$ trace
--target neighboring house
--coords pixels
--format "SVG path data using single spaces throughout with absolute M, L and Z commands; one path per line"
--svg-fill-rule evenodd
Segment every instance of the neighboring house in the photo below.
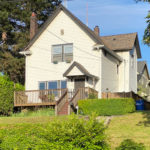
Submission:
M 150 78 L 148 68 L 146 61 L 138 61 L 138 67 L 137 74 L 138 90 L 138 94 L 143 97 L 147 98 L 149 101 L 150 97 Z
M 32 39 L 27 46 L 21 53 L 26 56 L 26 65 L 25 84 L 26 90 L 33 90 L 56 89 L 68 88 L 68 90 L 76 90 L 79 88 L 89 87 L 98 91 L 98 97 L 101 98 L 102 92 L 128 92 L 132 91 L 136 93 L 137 91 L 137 58 L 141 58 L 141 54 L 138 39 L 137 33 L 125 34 L 110 36 L 100 36 L 99 29 L 97 25 L 93 31 L 85 25 L 65 8 L 61 4 L 54 13 L 48 19 L 45 23 L 37 33 L 36 15 L 32 13 L 31 22 L 31 37 Z

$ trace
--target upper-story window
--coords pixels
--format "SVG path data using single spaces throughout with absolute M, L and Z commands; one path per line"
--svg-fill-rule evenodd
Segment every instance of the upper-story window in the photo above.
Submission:
M 60 45 L 53 45 L 52 48 L 52 62 L 71 62 L 73 59 L 73 44 L 62 44 Z

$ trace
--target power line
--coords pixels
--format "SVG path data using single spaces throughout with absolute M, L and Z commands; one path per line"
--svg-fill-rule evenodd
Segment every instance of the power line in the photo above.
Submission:
M 59 39 L 65 43 L 70 43 L 66 41 L 61 38 L 54 33 L 53 33 L 50 31 L 46 29 L 49 33 Z M 86 51 L 81 49 L 76 46 L 74 46 L 75 48 L 80 50 L 80 51 L 84 52 L 89 55 L 97 58 L 101 58 L 99 57 L 94 55 Z
M 4 1 L 0 1 L 0 3 L 16 3 L 25 1 L 27 0 L 7 0 L 9 1 L 6 0 Z M 61 0 L 64 1 L 75 1 L 73 0 Z M 46 2 L 40 2 L 43 3 L 48 3 L 48 1 Z

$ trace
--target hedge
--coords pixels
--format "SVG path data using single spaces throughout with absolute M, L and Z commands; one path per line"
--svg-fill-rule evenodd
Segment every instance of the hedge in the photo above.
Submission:
M 125 140 L 121 143 L 119 147 L 116 148 L 116 150 L 146 150 L 145 145 L 144 147 L 143 143 L 137 143 L 130 139 L 127 139 Z
M 72 116 L 68 119 L 60 120 L 53 120 L 52 122 L 44 124 L 29 124 L 11 125 L 6 129 L 7 128 L 1 128 L 0 133 L 0 149 L 5 150 L 58 150 L 110 150 L 109 146 L 106 142 L 105 128 L 103 124 L 103 123 L 98 122 L 94 117 L 89 120 L 85 120 L 80 118 L 75 117 L 77 116 Z
M 135 101 L 133 99 L 129 98 L 123 98 L 119 99 L 93 99 L 81 100 L 78 102 L 79 108 L 79 113 L 85 115 L 90 115 L 94 112 L 98 115 L 103 115 L 107 116 L 114 115 L 122 115 L 128 113 L 134 112 L 135 110 Z
M 4 75 L 5 76 L 1 75 L 0 76 L 0 115 L 10 115 L 13 111 L 14 95 L 14 91 L 24 90 L 24 86 L 23 86 L 20 84 L 19 83 L 15 84 L 15 85 L 14 87 L 14 82 L 11 81 L 8 76 Z

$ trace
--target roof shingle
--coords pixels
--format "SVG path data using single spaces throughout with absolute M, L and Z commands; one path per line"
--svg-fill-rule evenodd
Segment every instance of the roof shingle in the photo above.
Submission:
M 140 46 L 139 45 L 137 33 L 131 33 L 127 34 L 123 34 L 108 36 L 101 36 L 101 40 L 102 39 L 104 43 L 106 43 L 108 48 L 114 51 L 128 50 L 132 50 L 134 46 L 135 45 L 136 45 L 138 58 L 141 58 Z

